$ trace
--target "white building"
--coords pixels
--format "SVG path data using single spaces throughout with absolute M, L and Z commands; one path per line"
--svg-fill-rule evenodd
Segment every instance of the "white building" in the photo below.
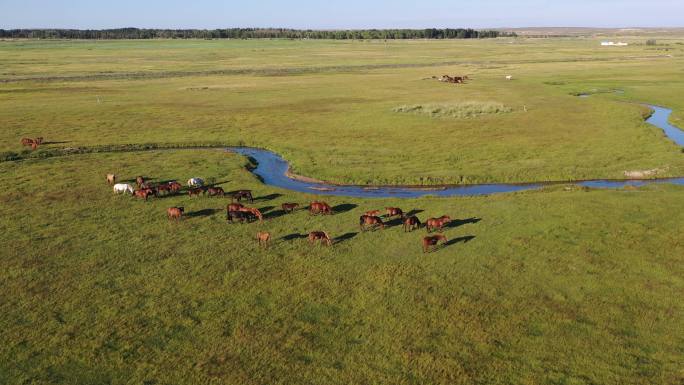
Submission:
M 622 42 L 604 41 L 600 43 L 603 46 L 628 46 L 628 43 Z

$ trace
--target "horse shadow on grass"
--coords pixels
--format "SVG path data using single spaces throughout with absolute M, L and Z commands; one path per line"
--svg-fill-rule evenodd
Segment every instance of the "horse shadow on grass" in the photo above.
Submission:
M 443 247 L 446 247 L 460 243 L 467 243 L 476 238 L 476 236 L 470 235 L 466 236 L 465 236 L 452 239 L 443 244 Z
M 293 234 L 286 235 L 280 238 L 281 240 L 286 241 L 290 241 L 300 239 L 304 239 L 308 238 L 308 235 L 306 234 L 293 233 Z
M 358 207 L 358 205 L 354 204 L 342 204 L 332 207 L 332 211 L 337 214 L 338 213 L 344 213 L 352 210 Z
M 71 143 L 71 141 L 45 141 L 41 143 L 44 145 L 49 145 L 64 144 Z
M 390 228 L 397 226 L 403 225 L 403 218 L 401 217 L 395 217 L 395 218 L 388 220 L 384 222 L 385 226 L 385 227 Z
M 453 220 L 444 226 L 446 228 L 457 228 L 464 225 L 469 224 L 475 224 L 481 221 L 483 219 L 479 218 L 473 217 L 472 218 L 464 219 L 457 219 Z
M 272 194 L 271 194 L 254 198 L 254 201 L 268 201 L 273 200 L 279 198 L 284 195 L 278 193 L 274 193 Z
M 287 212 L 283 210 L 275 210 L 273 211 L 269 211 L 268 213 L 264 214 L 264 218 L 267 219 L 275 219 L 283 216 L 287 214 Z
M 411 217 L 421 213 L 425 211 L 424 210 L 418 209 L 412 209 L 412 210 L 406 213 L 405 214 L 406 217 Z
M 333 244 L 338 244 L 352 239 L 358 235 L 358 232 L 351 232 L 344 234 L 333 239 Z
M 186 213 L 185 216 L 189 218 L 206 217 L 213 215 L 223 210 L 220 209 L 204 209 L 200 210 Z

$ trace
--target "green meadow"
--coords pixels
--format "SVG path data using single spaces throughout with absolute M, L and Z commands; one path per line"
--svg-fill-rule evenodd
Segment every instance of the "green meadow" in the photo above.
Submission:
M 148 144 L 186 146 L 216 143 L 265 147 L 284 156 L 297 174 L 338 183 L 403 184 L 557 181 L 623 177 L 624 171 L 660 169 L 658 176 L 684 176 L 684 152 L 644 119 L 650 113 L 641 102 L 673 108 L 672 123 L 684 128 L 684 36 L 667 35 L 648 47 L 643 36 L 628 37 L 629 47 L 601 47 L 597 38 L 503 39 L 468 41 L 199 41 L 0 41 L 0 152 L 22 159 L 0 163 L 0 384 L 678 384 L 684 381 L 684 247 L 684 187 L 665 184 L 606 190 L 583 188 L 569 182 L 529 192 L 463 198 L 371 199 L 314 196 L 265 186 L 249 170 L 249 159 L 217 149 L 182 149 L 97 153 L 46 157 L 67 148 Z M 266 220 L 249 224 L 227 224 L 224 210 L 230 199 L 180 195 L 142 200 L 113 193 L 104 176 L 113 172 L 125 181 L 144 174 L 154 182 L 201 177 L 228 190 L 252 189 Z M 414 212 L 422 220 L 447 214 L 455 220 L 443 231 L 450 242 L 425 255 L 420 247 L 425 228 L 406 234 L 396 219 L 383 230 L 360 232 L 357 218 L 365 211 L 389 206 Z M 305 209 L 284 215 L 279 205 L 295 201 L 304 207 L 319 198 L 333 205 L 335 216 L 310 216 Z M 334 240 L 333 247 L 310 245 L 304 237 L 312 230 L 326 230 Z M 34 153 L 21 148 L 19 140 L 42 135 L 47 143 Z M 431 78 L 445 74 L 470 76 L 467 84 L 445 84 Z M 164 211 L 173 205 L 186 208 L 183 220 L 170 223 Z M 254 237 L 257 231 L 269 231 L 274 238 L 268 248 L 260 248 Z

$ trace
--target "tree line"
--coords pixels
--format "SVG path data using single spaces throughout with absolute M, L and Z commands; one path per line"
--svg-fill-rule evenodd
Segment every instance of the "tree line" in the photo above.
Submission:
M 515 33 L 492 30 L 479 30 L 458 28 L 454 29 L 449 28 L 439 29 L 432 28 L 426 29 L 374 29 L 352 30 L 304 30 L 277 28 L 253 28 L 203 29 L 155 29 L 120 28 L 116 29 L 91 30 L 69 29 L 0 29 L 0 38 L 68 39 L 333 39 L 337 40 L 358 39 L 469 39 L 507 37 L 515 37 Z

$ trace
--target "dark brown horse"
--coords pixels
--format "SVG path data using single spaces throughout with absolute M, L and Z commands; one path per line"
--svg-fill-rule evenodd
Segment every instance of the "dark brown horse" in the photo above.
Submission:
M 169 220 L 179 220 L 181 219 L 184 212 L 184 207 L 172 207 L 167 209 L 167 216 Z
M 316 241 L 320 241 L 321 244 L 327 244 L 325 245 L 330 246 L 332 245 L 332 241 L 328 234 L 326 232 L 322 231 L 313 231 L 309 233 L 308 238 L 309 243 L 313 244 Z
M 285 211 L 287 213 L 291 213 L 300 206 L 299 205 L 298 203 L 283 203 L 281 206 L 284 212 Z
M 157 193 L 157 195 L 163 193 L 167 194 L 171 192 L 171 189 L 169 185 L 167 184 L 161 184 L 156 187 Z
M 44 138 L 42 137 L 38 137 L 34 139 L 34 142 L 38 145 L 42 145 L 44 140 Z
M 188 190 L 188 195 L 189 197 L 198 196 L 201 194 L 202 194 L 203 190 L 202 188 L 194 188 Z
M 311 215 L 319 214 L 328 215 L 332 215 L 332 210 L 331 206 L 324 202 L 319 202 L 313 201 L 315 202 L 311 202 L 309 207 L 309 211 Z
M 243 207 L 238 210 L 238 211 L 247 213 L 253 216 L 258 219 L 259 219 L 260 222 L 263 222 L 263 216 L 261 212 L 257 209 L 255 208 Z
M 249 213 L 240 211 L 228 211 L 226 220 L 227 218 L 232 224 L 234 220 L 237 220 L 242 223 L 247 222 L 249 222 L 250 218 L 251 215 Z
M 432 230 L 436 229 L 441 232 L 442 230 L 443 232 L 443 227 L 450 222 L 451 222 L 451 218 L 449 216 L 445 215 L 439 218 L 431 218 L 426 221 L 426 228 L 428 233 L 432 232 Z
M 410 232 L 414 230 L 419 228 L 421 224 L 420 220 L 415 216 L 410 216 L 412 217 L 405 218 L 403 222 L 403 227 L 405 232 Z
M 221 197 L 225 196 L 225 192 L 224 192 L 223 188 L 219 187 L 209 187 L 205 189 L 204 193 L 209 195 L 210 196 L 221 196 Z
M 246 199 L 250 201 L 250 203 L 253 203 L 253 196 L 251 190 L 242 190 L 235 192 L 232 196 L 232 200 L 237 200 L 239 203 L 242 199 Z
M 375 216 L 366 215 L 362 215 L 359 219 L 359 224 L 361 232 L 362 231 L 364 231 L 370 227 L 371 228 L 375 228 L 379 227 L 384 230 L 385 225 L 379 217 Z
M 399 208 L 393 207 L 386 207 L 386 217 L 390 218 L 396 216 L 401 217 L 405 216 L 404 215 L 403 211 Z
M 423 251 L 426 254 L 431 246 L 435 246 L 441 241 L 444 243 L 448 242 L 448 240 L 444 235 L 438 234 L 437 235 L 424 237 L 422 241 Z
M 267 247 L 270 241 L 271 237 L 270 233 L 266 232 L 257 232 L 256 237 L 260 246 L 262 246 Z

